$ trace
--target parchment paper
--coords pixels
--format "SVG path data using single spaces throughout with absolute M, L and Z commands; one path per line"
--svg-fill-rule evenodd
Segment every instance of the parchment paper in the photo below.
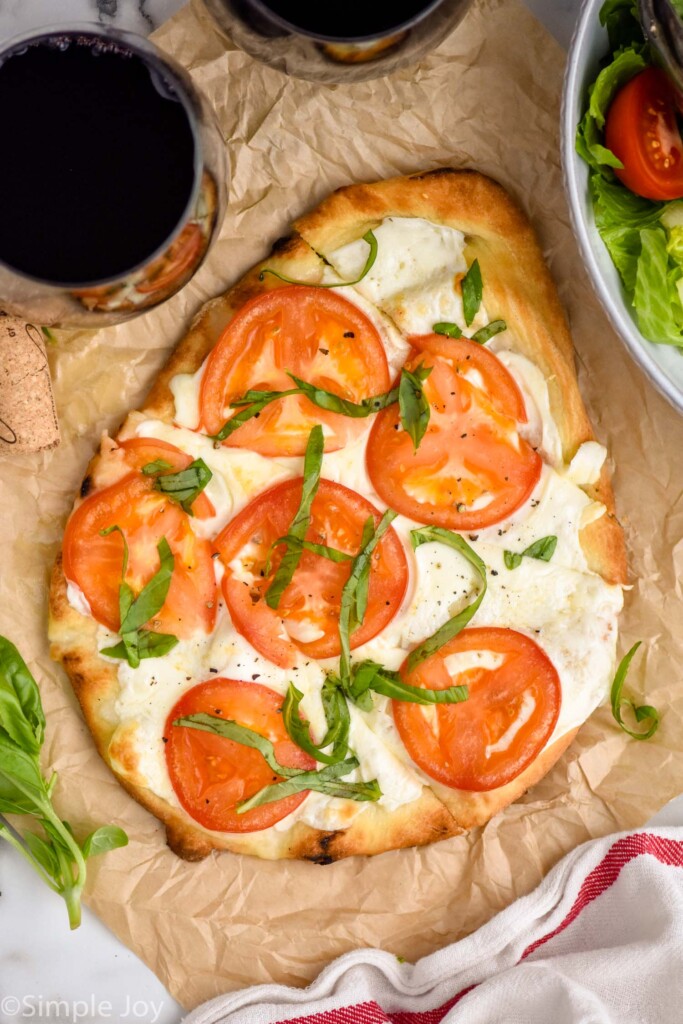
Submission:
M 232 174 L 228 215 L 218 244 L 194 281 L 169 303 L 130 324 L 60 340 L 49 352 L 63 436 L 62 447 L 48 453 L 0 460 L 3 567 L 0 589 L 0 628 L 22 648 L 39 678 L 48 715 L 46 761 L 60 772 L 56 798 L 63 815 L 84 829 L 107 818 L 126 827 L 131 846 L 91 862 L 87 900 L 108 926 L 144 960 L 187 1008 L 227 989 L 273 980 L 303 986 L 332 958 L 359 945 L 380 946 L 412 961 L 475 929 L 514 898 L 531 890 L 566 851 L 592 837 L 639 825 L 683 788 L 683 642 L 683 499 L 683 420 L 658 396 L 630 361 L 592 296 L 570 231 L 560 177 L 558 128 L 563 52 L 516 0 L 481 0 L 451 37 L 417 69 L 367 84 L 323 88 L 285 77 L 224 46 L 199 6 L 189 6 L 157 33 L 157 41 L 187 66 L 218 109 Z M 570 317 L 585 396 L 599 437 L 609 445 L 616 466 L 615 487 L 629 545 L 633 584 L 622 620 L 622 651 L 639 638 L 646 640 L 630 685 L 663 711 L 662 726 L 653 742 L 635 743 L 617 729 L 606 707 L 593 715 L 564 759 L 536 788 L 480 831 L 428 847 L 320 867 L 305 863 L 268 863 L 223 853 L 196 865 L 182 863 L 165 846 L 162 826 L 125 794 L 97 756 L 66 679 L 49 660 L 45 635 L 48 572 L 76 489 L 103 427 L 113 429 L 141 397 L 199 305 L 234 280 L 286 232 L 292 219 L 339 185 L 445 165 L 471 166 L 496 176 L 521 200 L 539 232 Z

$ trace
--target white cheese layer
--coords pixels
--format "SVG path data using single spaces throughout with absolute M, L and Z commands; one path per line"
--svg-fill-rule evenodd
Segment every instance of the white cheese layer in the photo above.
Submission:
M 528 501 L 503 523 L 464 536 L 487 563 L 489 589 L 472 625 L 515 628 L 534 639 L 554 663 L 562 683 L 562 706 L 554 738 L 582 723 L 605 695 L 615 662 L 616 620 L 622 601 L 621 591 L 588 572 L 579 539 L 581 527 L 604 512 L 604 507 L 590 500 L 580 486 L 596 482 L 607 453 L 593 441 L 582 445 L 569 466 L 563 464 L 559 432 L 551 414 L 547 382 L 536 366 L 515 350 L 508 331 L 488 343 L 519 385 L 529 418 L 521 433 L 545 458 L 540 481 Z M 138 770 L 152 790 L 178 806 L 166 767 L 162 736 L 165 721 L 176 700 L 193 685 L 218 676 L 256 681 L 284 695 L 290 680 L 304 693 L 302 712 L 311 722 L 313 738 L 320 741 L 326 727 L 319 693 L 327 668 L 336 668 L 336 659 L 320 664 L 301 657 L 294 671 L 282 670 L 257 653 L 235 629 L 221 599 L 215 634 L 181 642 L 166 657 L 144 661 L 137 670 L 118 662 L 121 690 L 115 710 L 133 743 Z M 379 246 L 376 264 L 358 286 L 340 288 L 338 292 L 369 316 L 381 334 L 392 376 L 399 371 L 409 347 L 403 334 L 428 333 L 437 321 L 453 321 L 465 330 L 459 281 L 467 268 L 463 233 L 415 218 L 387 218 L 375 231 Z M 176 400 L 176 427 L 150 420 L 136 423 L 136 434 L 165 440 L 208 464 L 215 475 L 205 490 L 217 513 L 211 520 L 192 520 L 192 526 L 201 536 L 213 537 L 260 492 L 302 473 L 303 458 L 265 458 L 251 451 L 219 447 L 193 431 L 199 422 L 199 392 L 203 368 L 193 375 L 177 375 L 170 384 Z M 380 635 L 352 653 L 355 661 L 370 657 L 391 669 L 399 668 L 409 651 L 472 600 L 481 586 L 470 564 L 455 551 L 441 544 L 424 544 L 413 553 L 408 534 L 420 525 L 399 515 L 393 525 L 404 545 L 410 580 L 401 609 Z M 383 794 L 380 803 L 390 810 L 417 799 L 429 779 L 412 763 L 398 735 L 386 698 L 376 697 L 374 710 L 366 713 L 351 706 L 351 746 L 361 762 L 349 781 L 377 779 Z M 381 510 L 385 507 L 372 486 L 366 470 L 365 452 L 371 421 L 364 435 L 342 450 L 324 456 L 322 476 L 356 490 Z M 326 830 L 345 826 L 368 805 L 312 793 L 295 813 L 274 827 L 287 829 L 295 819 Z M 549 535 L 558 536 L 557 547 L 550 564 L 525 558 L 515 571 L 505 568 L 503 550 L 522 551 L 534 541 Z M 354 279 L 364 265 L 369 247 L 361 239 L 327 257 L 342 280 Z M 487 651 L 452 656 L 451 672 L 466 671 L 472 656 L 486 666 L 496 656 Z M 88 613 L 83 595 L 70 585 L 68 599 L 82 613 Z M 489 321 L 483 306 L 467 334 Z M 100 648 L 112 637 L 100 629 Z M 372 305 L 380 302 L 387 316 Z

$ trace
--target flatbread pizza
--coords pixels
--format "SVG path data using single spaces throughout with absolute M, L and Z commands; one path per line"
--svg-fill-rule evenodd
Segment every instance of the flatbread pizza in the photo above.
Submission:
M 50 634 L 53 656 L 65 666 L 101 755 L 128 791 L 166 825 L 169 844 L 182 858 L 201 859 L 213 849 L 322 862 L 440 840 L 484 823 L 544 776 L 606 694 L 614 672 L 618 619 L 626 573 L 624 541 L 615 513 L 605 449 L 596 441 L 578 390 L 571 339 L 555 289 L 528 219 L 500 185 L 476 171 L 443 170 L 340 189 L 294 224 L 292 234 L 227 292 L 202 308 L 141 406 L 129 414 L 115 438 L 102 438 L 69 518 L 51 586 Z

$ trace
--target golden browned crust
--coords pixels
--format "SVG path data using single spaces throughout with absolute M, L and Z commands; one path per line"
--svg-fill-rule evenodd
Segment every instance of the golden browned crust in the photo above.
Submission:
M 205 305 L 162 371 L 141 410 L 144 415 L 173 423 L 174 406 L 169 384 L 175 374 L 196 372 L 236 311 L 254 295 L 280 285 L 270 276 L 259 282 L 259 272 L 265 265 L 303 281 L 318 282 L 325 266 L 323 256 L 360 237 L 387 216 L 415 216 L 460 229 L 465 233 L 469 259 L 479 258 L 485 285 L 485 302 L 491 318 L 505 318 L 517 349 L 530 358 L 549 380 L 552 411 L 560 431 L 565 459 L 570 459 L 581 443 L 594 437 L 581 399 L 573 364 L 573 347 L 557 294 L 529 221 L 499 184 L 476 172 L 445 170 L 340 189 L 294 225 L 298 233 L 278 243 L 266 261 L 249 271 L 231 290 Z M 483 824 L 542 778 L 572 742 L 576 729 L 556 740 L 522 773 L 508 785 L 486 793 L 468 793 L 431 783 L 417 800 L 391 811 L 371 803 L 343 829 L 328 832 L 300 823 L 243 835 L 213 833 L 199 827 L 185 812 L 149 790 L 138 768 L 130 725 L 120 726 L 115 707 L 119 686 L 116 668 L 97 654 L 97 624 L 70 606 L 60 557 L 53 570 L 50 600 L 51 653 L 66 668 L 100 753 L 127 791 L 166 825 L 169 847 L 187 860 L 199 860 L 217 848 L 269 858 L 297 858 L 326 863 L 348 856 L 429 843 Z M 625 580 L 626 562 L 622 531 L 616 519 L 609 473 L 604 468 L 598 483 L 585 492 L 606 505 L 609 513 L 582 530 L 581 541 L 589 567 L 611 583 Z M 83 484 L 87 494 L 89 476 L 97 467 L 97 455 Z

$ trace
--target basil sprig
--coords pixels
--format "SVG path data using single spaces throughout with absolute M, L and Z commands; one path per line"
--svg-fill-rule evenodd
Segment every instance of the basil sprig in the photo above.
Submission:
M 521 564 L 523 557 L 528 557 L 547 562 L 551 560 L 556 548 L 558 540 L 557 536 L 551 535 L 539 538 L 520 553 L 512 552 L 508 550 L 504 550 L 504 561 L 505 565 L 509 570 L 513 570 Z
M 646 740 L 652 737 L 659 727 L 660 719 L 657 709 L 650 705 L 636 705 L 633 700 L 622 696 L 624 683 L 632 660 L 642 642 L 638 640 L 622 659 L 618 667 L 611 687 L 610 698 L 613 717 L 623 731 L 636 740 Z M 636 732 L 627 727 L 622 718 L 622 709 L 625 705 L 632 710 L 637 723 L 651 724 L 642 732 Z
M 282 391 L 249 390 L 239 399 L 231 403 L 231 408 L 239 409 L 212 438 L 216 444 L 220 443 L 251 418 L 258 416 L 265 407 L 271 403 L 292 395 L 302 395 L 319 408 L 351 418 L 367 418 L 398 401 L 402 426 L 412 437 L 417 436 L 421 439 L 429 419 L 429 408 L 423 395 L 419 397 L 417 393 L 422 391 L 422 385 L 431 372 L 431 368 L 420 365 L 412 371 L 403 368 L 399 385 L 384 393 L 364 399 L 359 403 L 352 402 L 330 391 L 307 382 L 286 370 L 287 374 L 298 387 Z M 420 434 L 420 425 L 423 421 L 425 425 Z
M 213 733 L 257 750 L 263 755 L 269 767 L 277 774 L 283 776 L 283 780 L 265 787 L 246 800 L 236 804 L 236 813 L 243 813 L 256 807 L 308 790 L 313 790 L 330 796 L 360 801 L 377 801 L 382 794 L 377 780 L 356 783 L 340 781 L 343 776 L 348 774 L 360 765 L 354 756 L 330 765 L 320 770 L 309 770 L 283 766 L 277 760 L 272 742 L 254 731 L 229 720 L 206 714 L 196 714 L 175 720 L 173 725 L 193 728 Z
M 325 284 L 299 280 L 291 278 L 269 267 L 264 268 L 259 274 L 259 281 L 263 281 L 267 273 L 289 284 L 323 288 L 334 288 L 354 285 L 359 283 L 368 274 L 375 262 L 378 250 L 378 243 L 373 231 L 369 230 L 362 237 L 363 241 L 367 242 L 370 248 L 366 262 L 358 277 L 350 281 Z
M 475 259 L 469 268 L 462 281 L 461 285 L 463 305 L 463 313 L 468 328 L 473 321 L 478 311 L 482 301 L 483 287 L 481 272 L 478 259 Z
M 265 594 L 266 604 L 272 609 L 277 609 L 282 594 L 291 581 L 301 557 L 305 535 L 310 525 L 312 504 L 318 489 L 323 455 L 324 439 L 321 425 L 317 424 L 311 430 L 307 444 L 304 462 L 302 493 L 299 506 L 286 536 L 282 540 L 286 545 L 286 550 L 276 571 L 272 581 Z
M 161 538 L 157 545 L 160 561 L 160 568 L 136 597 L 132 589 L 125 579 L 129 557 L 128 545 L 123 530 L 116 524 L 100 531 L 100 536 L 106 536 L 116 531 L 122 536 L 124 549 L 121 581 L 119 589 L 120 642 L 99 652 L 110 657 L 125 660 L 133 668 L 137 668 L 142 659 L 163 656 L 176 646 L 178 638 L 173 635 L 155 632 L 141 628 L 161 610 L 168 594 L 175 563 L 174 556 L 165 538 Z
M 503 319 L 498 319 L 491 322 L 478 330 L 469 338 L 464 338 L 483 345 L 491 339 L 491 338 L 507 329 L 507 324 Z M 435 333 L 458 339 L 463 337 L 463 333 L 456 323 L 449 322 L 440 322 L 433 325 L 432 330 Z
M 483 561 L 461 536 L 447 529 L 439 527 L 425 527 L 411 531 L 410 538 L 414 550 L 422 544 L 432 542 L 440 542 L 453 548 L 469 561 L 481 579 L 482 587 L 476 599 L 456 615 L 452 617 L 433 634 L 412 651 L 407 660 L 408 672 L 412 670 L 460 633 L 471 620 L 481 605 L 487 589 L 486 567 Z
M 42 835 L 28 829 L 21 832 L 0 821 L 0 837 L 14 847 L 27 861 L 49 888 L 63 897 L 66 903 L 71 929 L 79 927 L 81 915 L 81 896 L 86 879 L 86 862 L 88 858 L 126 845 L 129 840 L 122 829 L 109 824 L 98 828 L 79 844 L 68 822 L 63 821 L 51 802 L 57 778 L 54 772 L 49 779 L 42 777 L 40 755 L 45 733 L 45 718 L 37 684 L 16 647 L 4 637 L 0 637 L 0 814 L 28 815 L 43 829 Z
M 320 744 L 316 745 L 310 738 L 310 723 L 300 715 L 300 705 L 304 695 L 291 682 L 282 709 L 283 723 L 291 739 L 303 750 L 320 762 L 328 765 L 337 764 L 345 758 L 348 751 L 348 739 L 350 723 L 350 716 L 347 704 L 343 694 L 329 679 L 322 686 L 321 697 L 327 725 L 327 730 Z M 333 746 L 330 753 L 324 753 L 325 747 Z
M 142 469 L 142 473 L 148 476 L 155 476 L 154 488 L 179 504 L 188 515 L 193 516 L 192 505 L 211 479 L 213 474 L 202 458 L 195 460 L 183 470 L 171 473 L 164 472 L 168 468 L 172 468 L 169 463 L 162 459 L 146 464 Z

